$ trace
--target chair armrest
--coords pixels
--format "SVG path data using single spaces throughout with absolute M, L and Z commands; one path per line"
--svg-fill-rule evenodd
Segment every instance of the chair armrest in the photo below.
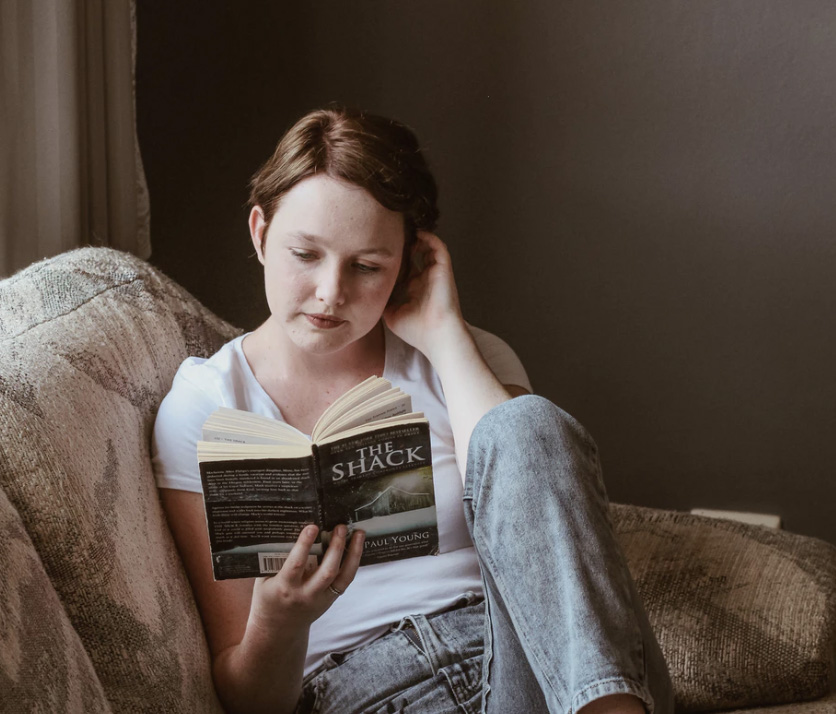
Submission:
M 759 526 L 655 509 L 613 505 L 611 511 L 616 532 L 670 669 L 679 713 L 797 702 L 822 697 L 830 691 L 836 636 L 836 547 L 821 540 Z

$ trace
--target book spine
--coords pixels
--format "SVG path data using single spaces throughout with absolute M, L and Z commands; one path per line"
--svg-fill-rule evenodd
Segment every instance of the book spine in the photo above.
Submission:
M 317 509 L 318 521 L 317 525 L 322 529 L 325 523 L 324 514 L 324 489 L 323 485 L 324 481 L 321 474 L 319 447 L 316 443 L 312 443 L 312 476 L 315 484 L 317 499 Z

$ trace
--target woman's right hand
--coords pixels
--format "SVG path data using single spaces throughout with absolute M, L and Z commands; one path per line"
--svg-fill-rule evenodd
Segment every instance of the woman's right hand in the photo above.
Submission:
M 330 543 L 318 567 L 310 569 L 307 564 L 311 547 L 314 543 L 318 532 L 317 525 L 308 525 L 301 532 L 281 570 L 273 576 L 256 579 L 253 590 L 253 597 L 249 620 L 251 625 L 263 631 L 274 633 L 287 626 L 307 628 L 331 607 L 338 596 L 334 591 L 344 592 L 352 582 L 357 571 L 362 553 L 365 534 L 356 530 L 347 546 L 347 527 L 339 524 L 333 531 Z
M 323 614 L 337 598 L 328 585 L 342 591 L 353 581 L 362 554 L 364 533 L 356 532 L 346 551 L 346 528 L 337 527 L 319 568 L 306 570 L 307 558 L 318 531 L 315 527 L 303 529 L 280 572 L 269 578 L 214 580 L 202 494 L 173 489 L 161 489 L 160 495 L 203 620 L 212 659 L 212 669 L 216 691 L 227 712 L 293 712 L 300 695 L 311 623 Z

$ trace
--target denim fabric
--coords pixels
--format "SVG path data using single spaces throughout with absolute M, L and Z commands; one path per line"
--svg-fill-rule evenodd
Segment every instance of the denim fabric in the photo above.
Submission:
M 323 666 L 307 679 L 299 711 L 332 714 L 400 712 L 514 714 L 538 712 L 571 713 L 607 694 L 630 693 L 640 697 L 651 714 L 673 713 L 673 695 L 667 668 L 611 528 L 596 446 L 579 422 L 543 398 L 527 395 L 509 401 L 490 411 L 478 424 L 471 437 L 464 494 L 465 514 L 482 569 L 486 600 L 474 602 L 471 594 L 464 594 L 460 606 L 436 615 L 407 617 L 382 638 L 351 653 L 329 655 Z
M 418 615 L 407 617 L 387 634 L 372 643 L 348 653 L 329 655 L 320 669 L 308 678 L 298 712 L 390 714 L 447 713 L 462 712 L 477 714 L 481 711 L 483 634 L 485 619 L 484 601 L 472 602 L 473 596 L 466 593 L 463 597 L 464 606 L 430 616 Z

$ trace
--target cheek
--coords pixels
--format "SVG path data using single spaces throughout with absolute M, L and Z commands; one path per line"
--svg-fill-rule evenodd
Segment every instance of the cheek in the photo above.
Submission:
M 374 286 L 369 288 L 366 292 L 368 303 L 377 305 L 381 304 L 385 305 L 388 301 L 390 297 L 396 281 L 396 276 L 386 276 L 377 281 Z
M 266 291 L 269 297 L 278 304 L 289 304 L 296 305 L 306 300 L 306 294 L 310 292 L 309 281 L 300 273 L 288 270 L 284 266 L 278 265 L 272 270 L 267 270 L 266 277 L 268 282 Z
M 280 286 L 284 288 L 289 295 L 296 299 L 302 299 L 306 293 L 313 291 L 315 289 L 313 281 L 303 274 L 296 272 L 292 272 L 285 275 Z

